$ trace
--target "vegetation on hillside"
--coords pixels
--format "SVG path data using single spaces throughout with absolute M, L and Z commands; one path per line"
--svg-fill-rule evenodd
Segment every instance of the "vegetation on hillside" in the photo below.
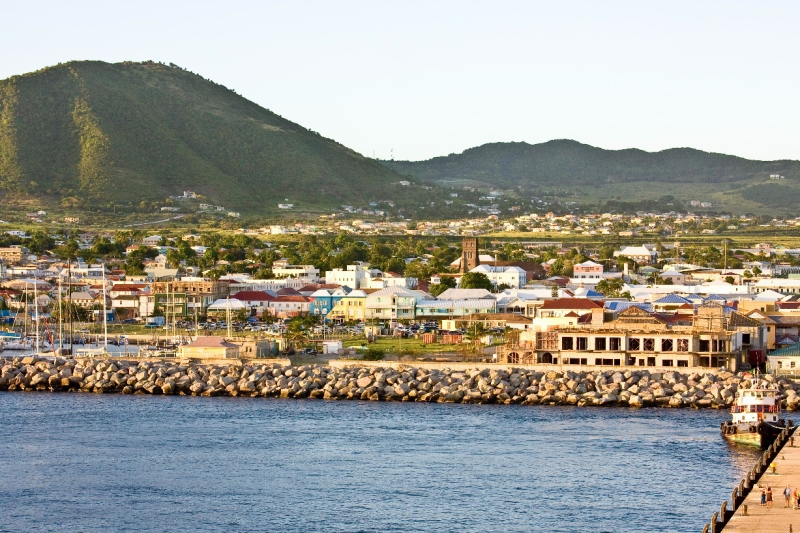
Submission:
M 258 212 L 287 200 L 296 205 L 329 206 L 385 200 L 410 209 L 422 204 L 430 193 L 413 182 L 405 186 L 397 183 L 407 178 L 329 139 L 289 121 L 249 101 L 229 89 L 176 66 L 152 62 L 111 64 L 94 61 L 67 63 L 0 81 L 0 191 L 26 194 L 87 208 L 105 204 L 136 205 L 143 201 L 156 201 L 191 189 L 206 197 L 209 203 L 247 212 Z
M 676 148 L 653 153 L 636 149 L 606 150 L 570 140 L 556 140 L 534 145 L 524 143 L 493 143 L 466 150 L 462 153 L 418 162 L 400 161 L 383 161 L 385 165 L 399 172 L 412 175 L 426 181 L 437 181 L 449 179 L 470 179 L 508 188 L 534 185 L 590 185 L 600 183 L 639 181 L 663 181 L 675 183 L 714 183 L 744 181 L 760 174 L 766 179 L 772 173 L 779 173 L 790 179 L 800 179 L 800 161 L 777 161 L 771 162 L 753 161 L 730 155 L 710 153 L 688 148 Z
M 606 150 L 569 140 L 556 140 L 534 145 L 524 143 L 492 143 L 469 149 L 464 152 L 417 162 L 405 161 L 383 161 L 384 166 L 429 183 L 469 182 L 536 195 L 553 188 L 604 186 L 639 183 L 644 184 L 674 184 L 674 193 L 689 192 L 681 195 L 691 197 L 692 186 L 699 184 L 718 184 L 721 190 L 746 186 L 766 182 L 773 173 L 783 176 L 786 184 L 800 184 L 800 161 L 755 161 L 729 155 L 705 152 L 688 148 L 676 148 L 653 153 L 636 149 Z M 769 193 L 776 185 L 767 183 L 762 190 L 744 189 L 752 194 L 741 196 L 769 206 L 783 207 L 787 202 Z M 633 209 L 647 209 L 647 206 L 627 206 L 628 197 L 616 197 L 617 205 L 608 207 L 623 212 Z M 664 192 L 653 191 L 653 196 L 647 201 L 656 201 Z M 795 195 L 800 191 L 784 186 Z M 653 205 L 656 210 L 666 206 Z
M 742 192 L 742 196 L 747 199 L 755 202 L 780 208 L 796 208 L 800 202 L 800 189 L 776 183 L 766 183 L 749 187 Z

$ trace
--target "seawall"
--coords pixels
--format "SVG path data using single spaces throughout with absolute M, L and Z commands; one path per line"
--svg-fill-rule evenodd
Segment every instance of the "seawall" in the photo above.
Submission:
M 621 371 L 607 370 L 562 371 L 518 368 L 480 368 L 478 364 L 465 364 L 468 368 L 429 368 L 397 364 L 337 361 L 329 365 L 290 366 L 287 362 L 258 360 L 209 362 L 108 359 L 39 359 L 32 357 L 0 358 L 0 391 L 66 391 L 102 393 L 315 398 L 334 400 L 353 399 L 380 401 L 412 401 L 462 403 L 483 403 L 642 407 L 649 406 L 671 407 L 720 408 L 731 405 L 739 386 L 751 386 L 753 379 L 727 372 L 688 373 L 651 371 L 647 369 Z M 799 385 L 789 380 L 765 376 L 764 381 L 779 385 L 781 402 L 789 410 L 800 409 Z

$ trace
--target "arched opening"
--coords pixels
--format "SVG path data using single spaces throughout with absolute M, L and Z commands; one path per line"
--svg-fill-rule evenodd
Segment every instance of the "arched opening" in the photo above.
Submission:
M 553 362 L 553 357 L 551 353 L 547 352 L 541 356 L 541 362 L 544 364 L 552 364 Z
M 507 357 L 507 362 L 510 364 L 519 364 L 519 354 L 516 352 L 510 352 Z

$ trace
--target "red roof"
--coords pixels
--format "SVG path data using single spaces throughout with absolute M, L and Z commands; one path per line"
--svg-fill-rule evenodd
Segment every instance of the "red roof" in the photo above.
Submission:
M 300 293 L 296 290 L 292 288 L 287 287 L 277 291 L 277 295 L 281 296 L 292 295 L 300 295 Z
M 144 284 L 114 284 L 110 289 L 110 290 L 118 292 L 124 291 L 129 292 L 138 291 L 145 288 L 147 286 Z
M 544 310 L 573 310 L 577 309 L 582 310 L 588 310 L 596 308 L 603 308 L 603 304 L 586 298 L 559 298 L 545 301 L 541 308 Z
M 234 294 L 230 296 L 241 301 L 271 301 L 275 300 L 275 297 L 266 292 L 262 291 L 241 291 Z
M 300 295 L 281 295 L 274 299 L 274 301 L 279 302 L 310 302 L 310 299 L 304 296 Z
M 314 292 L 318 290 L 325 289 L 337 289 L 342 286 L 339 284 L 309 284 L 299 289 L 299 293 L 308 292 Z M 279 290 L 278 294 L 282 294 Z

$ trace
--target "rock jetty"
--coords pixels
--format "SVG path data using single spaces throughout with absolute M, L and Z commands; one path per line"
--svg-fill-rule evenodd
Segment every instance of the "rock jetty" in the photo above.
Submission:
M 339 368 L 323 365 L 288 366 L 253 362 L 238 362 L 224 365 L 179 361 L 144 361 L 113 359 L 92 360 L 17 358 L 0 360 L 0 391 L 76 391 L 101 393 L 314 398 L 333 400 L 410 401 L 457 403 L 543 404 L 548 405 L 721 408 L 732 404 L 738 388 L 752 386 L 750 378 L 728 372 L 651 372 L 646 369 L 621 371 L 596 370 L 555 372 L 524 369 L 476 369 L 464 371 L 407 367 L 398 369 L 357 365 Z M 782 404 L 789 410 L 800 409 L 800 385 L 786 379 L 764 376 L 764 382 L 779 387 Z

